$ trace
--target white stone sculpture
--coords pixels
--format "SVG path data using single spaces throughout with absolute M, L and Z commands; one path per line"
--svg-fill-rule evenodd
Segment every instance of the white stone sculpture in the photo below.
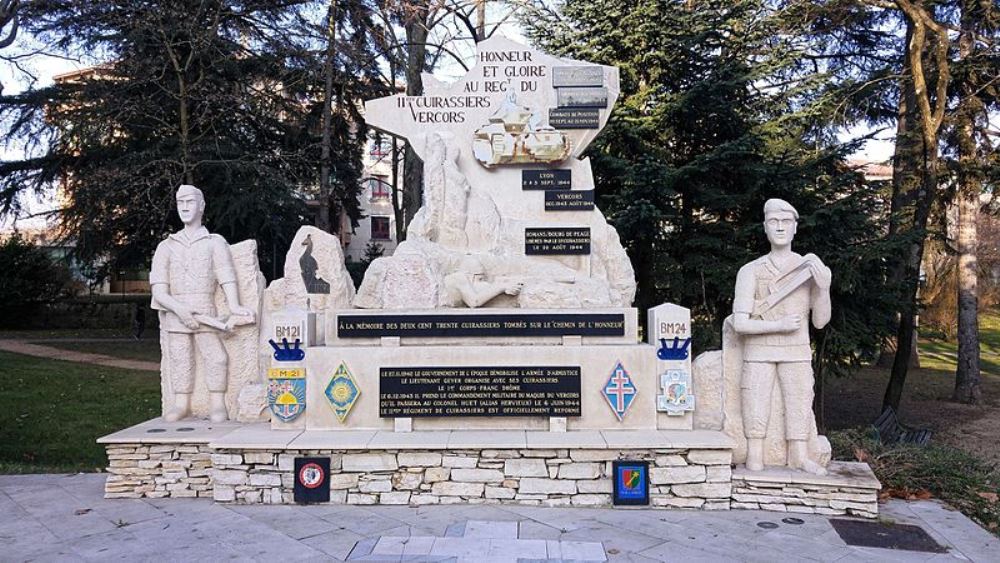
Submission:
M 161 332 L 166 334 L 165 363 L 174 405 L 163 417 L 168 421 L 175 421 L 191 415 L 196 372 L 200 371 L 210 394 L 209 414 L 213 423 L 228 420 L 226 393 L 228 388 L 229 356 L 220 336 L 239 326 L 255 323 L 256 311 L 241 305 L 237 275 L 230 247 L 221 236 L 209 233 L 202 224 L 205 202 L 202 192 L 194 186 L 181 185 L 176 192 L 177 213 L 185 226 L 181 231 L 173 234 L 159 244 L 153 258 L 150 276 L 153 308 L 161 311 Z M 219 316 L 216 305 L 216 291 L 221 287 L 229 315 Z
M 808 325 L 810 317 L 815 328 L 822 328 L 830 321 L 831 309 L 830 298 L 831 272 L 816 255 L 802 256 L 792 251 L 791 246 L 797 228 L 798 212 L 784 200 L 770 199 L 764 205 L 764 228 L 771 246 L 770 253 L 742 267 L 737 276 L 733 312 L 733 328 L 742 337 L 743 359 L 741 384 L 743 429 L 747 440 L 746 466 L 751 471 L 763 470 L 765 463 L 765 440 L 771 416 L 772 392 L 777 378 L 783 401 L 788 466 L 817 474 L 826 474 L 825 468 L 811 458 L 809 448 L 810 431 L 814 424 L 812 409 L 814 383 Z

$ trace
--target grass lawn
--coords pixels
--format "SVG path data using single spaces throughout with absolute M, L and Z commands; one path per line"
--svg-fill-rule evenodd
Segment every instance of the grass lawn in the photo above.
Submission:
M 145 339 L 137 341 L 112 341 L 108 342 L 96 341 L 75 341 L 69 340 L 34 342 L 59 349 L 106 355 L 116 358 L 160 362 L 160 348 L 158 339 Z
M 980 311 L 980 352 L 981 371 L 986 375 L 1000 376 L 1000 310 Z M 922 338 L 918 344 L 920 353 L 921 367 L 929 369 L 955 372 L 957 359 L 957 342 L 933 338 Z
M 160 394 L 159 373 L 128 370 L 53 360 L 0 352 L 0 473 L 72 472 L 102 470 L 106 465 L 105 449 L 94 441 L 99 437 L 157 416 L 160 410 Z

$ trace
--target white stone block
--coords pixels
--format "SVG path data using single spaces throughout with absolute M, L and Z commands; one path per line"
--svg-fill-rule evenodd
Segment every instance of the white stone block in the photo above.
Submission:
M 573 461 L 585 462 L 596 461 L 610 461 L 619 459 L 619 452 L 616 450 L 595 449 L 593 450 L 571 450 L 569 453 Z
M 559 466 L 558 477 L 561 479 L 595 479 L 601 476 L 601 468 L 599 463 L 589 462 L 591 463 L 573 463 L 563 464 Z
M 249 477 L 250 485 L 256 487 L 267 487 L 282 486 L 280 474 L 272 473 L 266 473 L 264 474 L 250 474 Z
M 611 495 L 607 494 L 578 494 L 571 497 L 572 504 L 579 506 L 609 506 L 612 502 Z
M 387 479 L 381 479 L 377 480 L 361 480 L 358 486 L 360 493 L 387 493 L 392 490 L 392 483 Z
M 490 469 L 478 469 L 456 468 L 451 471 L 451 480 L 457 482 L 486 483 L 500 483 L 504 478 L 504 473 L 498 470 Z
M 496 487 L 486 486 L 485 491 L 485 497 L 488 499 L 513 499 L 516 494 L 515 490 L 503 487 Z
M 444 467 L 429 467 L 424 474 L 424 483 L 434 483 L 449 480 L 451 469 Z
M 732 471 L 731 467 L 727 465 L 721 466 L 708 466 L 706 469 L 706 480 L 709 482 L 727 482 L 731 481 Z
M 349 493 L 347 496 L 347 504 L 356 505 L 372 505 L 377 504 L 377 496 L 372 494 L 363 494 Z
M 710 465 L 730 465 L 732 462 L 732 452 L 729 450 L 692 450 L 687 454 L 688 462 L 693 464 Z
M 651 498 L 651 504 L 654 506 L 681 508 L 700 508 L 705 502 L 705 500 L 701 498 L 685 498 L 667 497 L 655 496 Z
M 438 504 L 440 503 L 440 498 L 436 496 L 427 494 L 420 494 L 411 496 L 410 503 L 417 506 L 425 505 Z
M 423 481 L 423 475 L 420 473 L 413 473 L 408 472 L 404 473 L 393 474 L 392 481 L 393 488 L 400 490 L 413 490 L 418 489 Z
M 677 496 L 682 497 L 723 498 L 729 498 L 731 493 L 731 485 L 728 483 L 698 483 L 696 484 L 680 484 L 671 486 L 671 492 Z
M 482 483 L 467 483 L 445 482 L 436 482 L 432 488 L 432 494 L 440 496 L 452 496 L 475 497 L 482 497 L 485 485 Z
M 239 454 L 211 454 L 211 460 L 213 465 L 239 465 L 243 463 L 243 456 Z
M 243 455 L 245 463 L 250 464 L 257 464 L 270 465 L 274 463 L 274 454 L 270 453 L 252 452 L 247 452 Z
M 536 459 L 509 459 L 504 462 L 504 474 L 513 477 L 548 477 L 548 471 L 544 460 L 535 458 Z
M 234 502 L 236 498 L 235 487 L 216 484 L 213 489 L 213 500 L 217 502 Z
M 675 454 L 670 454 L 668 455 L 664 455 L 656 456 L 654 462 L 654 466 L 665 467 L 683 466 L 688 465 L 683 456 Z
M 572 495 L 577 493 L 576 483 L 572 481 L 552 479 L 536 478 L 522 478 L 520 482 L 519 494 L 568 494 Z
M 578 492 L 582 494 L 605 493 L 612 494 L 613 488 L 611 479 L 599 479 L 597 480 L 583 480 L 577 481 Z
M 346 472 L 394 471 L 398 468 L 396 456 L 392 454 L 344 454 L 342 460 L 342 470 Z
M 418 452 L 414 453 L 408 452 L 402 452 L 398 454 L 398 464 L 403 467 L 433 467 L 442 465 L 442 455 L 439 453 L 425 452 Z
M 379 503 L 386 505 L 404 505 L 408 504 L 411 496 L 411 493 L 407 491 L 402 491 L 398 492 L 385 492 L 379 495 Z
M 278 457 L 278 469 L 282 471 L 294 471 L 294 461 L 296 456 L 291 454 L 280 454 Z
M 650 468 L 650 482 L 655 485 L 685 483 L 698 483 L 706 481 L 706 469 L 702 466 L 681 466 L 677 467 L 656 467 Z
M 443 467 L 452 468 L 476 468 L 478 461 L 478 459 L 474 457 L 454 456 L 444 456 L 442 463 Z
M 213 470 L 212 473 L 213 484 L 234 485 L 243 485 L 247 483 L 248 475 L 247 471 L 237 470 Z
M 353 473 L 341 473 L 339 474 L 333 474 L 329 476 L 330 489 L 334 490 L 339 489 L 350 489 L 358 487 L 359 483 L 359 474 Z

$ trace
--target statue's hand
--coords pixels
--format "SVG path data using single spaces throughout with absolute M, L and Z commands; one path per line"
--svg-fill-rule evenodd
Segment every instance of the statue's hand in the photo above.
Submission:
M 505 289 L 505 294 L 514 296 L 519 294 L 523 288 L 524 282 L 520 281 L 516 281 L 510 283 Z
M 255 316 L 255 312 L 247 307 L 241 306 L 235 306 L 230 311 L 231 315 L 235 316 L 248 317 L 252 320 Z
M 783 317 L 779 321 L 781 332 L 795 332 L 802 326 L 802 316 L 798 314 Z
M 818 257 L 813 254 L 808 254 L 805 258 L 809 265 L 810 272 L 818 288 L 822 290 L 829 290 L 832 283 L 832 272 Z
M 198 328 L 200 324 L 193 316 L 193 311 L 188 307 L 181 305 L 182 306 L 175 307 L 173 312 L 176 314 L 181 321 L 183 325 L 189 329 L 194 330 Z

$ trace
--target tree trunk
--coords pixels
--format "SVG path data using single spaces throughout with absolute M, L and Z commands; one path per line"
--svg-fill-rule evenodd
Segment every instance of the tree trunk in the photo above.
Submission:
M 405 23 L 405 33 L 407 42 L 406 65 L 406 95 L 411 96 L 419 96 L 423 94 L 422 74 L 426 69 L 426 53 L 428 5 L 422 1 L 411 6 L 412 11 Z M 423 164 L 408 141 L 404 157 L 404 193 L 405 221 L 403 232 L 422 204 L 423 184 Z
M 956 130 L 958 143 L 959 161 L 958 188 L 956 194 L 959 212 L 957 242 L 959 254 L 957 275 L 958 295 L 958 356 L 955 387 L 953 400 L 974 405 L 981 400 L 980 352 L 978 322 L 978 266 L 977 261 L 979 196 L 982 189 L 982 177 L 977 160 L 977 147 L 974 136 L 975 114 L 980 105 L 976 99 L 976 93 L 980 88 L 974 72 L 965 77 L 960 89 L 964 98 L 960 103 Z M 964 60 L 972 56 L 975 43 L 973 34 L 974 21 L 967 6 L 963 6 L 962 33 L 959 39 L 960 57 Z
M 391 190 L 390 197 L 394 218 L 397 244 L 405 239 L 405 229 L 402 198 L 400 197 L 399 186 L 399 172 L 400 158 L 402 150 L 397 137 L 392 136 L 391 173 Z
M 894 237 L 902 230 L 912 224 L 912 214 L 914 194 L 918 191 L 921 180 L 920 149 L 920 123 L 908 57 L 904 59 L 903 73 L 899 81 L 900 94 L 897 111 L 897 131 L 893 157 L 892 193 L 890 204 L 889 237 Z M 890 368 L 893 364 L 897 348 L 895 340 L 890 340 L 884 344 L 876 364 L 880 367 Z M 900 257 L 892 270 L 891 286 L 901 287 L 905 273 L 905 260 Z M 919 367 L 919 357 L 914 346 L 910 361 L 910 367 Z M 912 37 L 912 28 L 908 24 L 906 35 L 907 45 Z
M 950 68 L 948 59 L 949 41 L 947 30 L 936 21 L 924 5 L 914 3 L 910 0 L 895 0 L 904 13 L 912 31 L 906 54 L 910 65 L 916 104 L 919 109 L 922 152 L 922 181 L 917 192 L 912 227 L 913 239 L 905 255 L 904 288 L 897 338 L 897 349 L 882 406 L 891 406 L 898 411 L 909 366 L 910 354 L 914 351 L 915 341 L 920 269 L 926 237 L 926 230 L 931 206 L 937 194 L 939 157 L 938 136 L 946 108 Z M 925 57 L 933 66 L 933 95 L 925 69 Z
M 322 128 L 318 206 L 315 222 L 316 227 L 325 232 L 331 232 L 332 223 L 330 215 L 331 203 L 331 135 L 333 103 L 333 82 L 335 69 L 336 47 L 336 38 L 338 11 L 337 0 L 330 0 L 327 17 L 327 37 L 326 54 L 323 67 L 324 81 L 324 90 L 322 116 Z

